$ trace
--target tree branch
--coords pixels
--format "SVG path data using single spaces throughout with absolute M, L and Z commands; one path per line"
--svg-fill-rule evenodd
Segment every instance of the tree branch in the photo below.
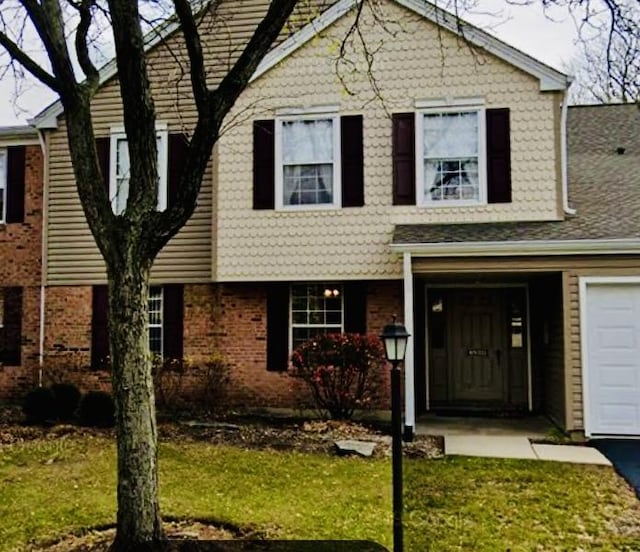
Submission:
M 253 35 L 234 65 L 223 79 L 216 90 L 211 93 L 212 107 L 224 117 L 231 108 L 240 94 L 246 87 L 251 77 L 281 31 L 296 4 L 296 0 L 273 0 L 269 6 L 268 12 L 257 27 Z
M 80 15 L 80 20 L 76 31 L 75 42 L 75 48 L 79 64 L 88 79 L 83 86 L 90 90 L 92 95 L 96 90 L 99 83 L 99 73 L 89 56 L 88 45 L 87 39 L 90 26 L 92 22 L 92 16 L 91 9 L 95 0 L 82 0 L 80 4 L 74 4 Z
M 44 84 L 54 91 L 59 93 L 60 89 L 59 84 L 56 78 L 43 68 L 34 60 L 23 51 L 18 44 L 11 40 L 4 32 L 0 32 L 0 45 L 6 50 L 10 57 L 19 63 L 30 73 Z
M 208 106 L 208 93 L 202 48 L 200 37 L 189 0 L 174 0 L 174 4 L 177 16 L 181 24 L 181 28 L 188 54 L 190 63 L 190 72 L 192 89 L 194 94 L 195 103 L 199 113 L 204 113 Z

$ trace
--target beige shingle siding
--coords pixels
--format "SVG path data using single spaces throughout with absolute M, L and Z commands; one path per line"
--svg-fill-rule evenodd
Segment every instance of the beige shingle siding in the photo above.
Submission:
M 388 248 L 394 225 L 402 223 L 476 222 L 510 220 L 554 220 L 559 217 L 557 194 L 559 186 L 554 116 L 558 95 L 539 92 L 539 81 L 489 55 L 473 54 L 459 39 L 444 31 L 439 35 L 435 25 L 392 3 L 383 5 L 388 18 L 401 24 L 402 30 L 393 38 L 373 23 L 367 27 L 371 44 L 385 43 L 375 57 L 375 73 L 385 105 L 372 99 L 371 86 L 362 75 L 351 84 L 358 96 L 345 95 L 335 74 L 336 47 L 352 20 L 348 15 L 279 65 L 256 80 L 239 101 L 234 113 L 242 113 L 249 120 L 230 129 L 220 142 L 219 207 L 217 226 L 217 278 L 221 281 L 244 281 L 274 279 L 377 279 L 401 277 L 400 261 Z M 387 113 L 413 111 L 415 99 L 483 97 L 486 107 L 510 107 L 511 119 L 513 203 L 469 207 L 428 209 L 413 207 L 392 207 L 391 123 Z M 365 207 L 322 211 L 279 212 L 252 210 L 252 140 L 251 111 L 254 119 L 272 117 L 276 108 L 338 104 L 340 115 L 363 113 L 364 147 Z

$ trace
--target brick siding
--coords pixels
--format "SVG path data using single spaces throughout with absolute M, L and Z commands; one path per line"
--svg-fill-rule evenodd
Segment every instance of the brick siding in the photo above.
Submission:
M 0 224 L 0 260 L 0 287 L 19 286 L 23 288 L 22 339 L 22 366 L 0 366 L 0 400 L 14 400 L 20 397 L 28 390 L 37 384 L 39 347 L 39 325 L 41 270 L 43 186 L 43 161 L 40 147 L 36 145 L 28 145 L 25 152 L 25 217 L 23 223 Z
M 295 407 L 299 405 L 298 388 L 285 373 L 270 372 L 266 370 L 266 284 L 247 283 L 184 285 L 184 354 L 190 365 L 196 367 L 217 356 L 223 358 L 230 367 L 231 382 L 227 404 L 233 406 Z M 91 286 L 61 286 L 47 288 L 45 335 L 45 381 L 57 381 L 61 378 L 76 384 L 85 391 L 93 389 L 110 389 L 110 376 L 109 372 L 93 370 L 90 366 L 91 328 Z M 402 311 L 402 290 L 400 281 L 369 282 L 367 324 L 370 333 L 378 334 L 394 313 Z M 201 396 L 205 384 L 203 373 L 192 367 L 185 375 L 180 385 L 180 393 L 186 397 Z M 388 377 L 385 373 L 385 380 L 388 387 Z

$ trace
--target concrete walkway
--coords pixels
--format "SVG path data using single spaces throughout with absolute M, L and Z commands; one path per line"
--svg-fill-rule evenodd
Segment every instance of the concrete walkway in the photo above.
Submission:
M 611 466 L 611 462 L 595 448 L 583 445 L 555 445 L 531 443 L 530 439 L 541 439 L 547 437 L 552 427 L 546 419 L 541 417 L 530 417 L 519 419 L 499 418 L 427 416 L 420 419 L 416 427 L 417 434 L 443 435 L 444 441 L 445 455 L 453 455 L 542 460 Z
M 584 464 L 611 465 L 610 461 L 596 449 L 588 446 L 539 444 L 531 443 L 529 438 L 520 436 L 470 435 L 451 435 L 444 437 L 446 455 L 456 455 L 539 460 L 544 460 Z

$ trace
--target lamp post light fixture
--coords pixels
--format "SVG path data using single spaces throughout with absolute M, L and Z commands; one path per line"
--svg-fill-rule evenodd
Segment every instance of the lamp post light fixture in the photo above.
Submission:
M 401 371 L 398 365 L 404 361 L 408 340 L 410 336 L 403 324 L 396 322 L 395 315 L 391 324 L 385 326 L 380 337 L 384 345 L 386 358 L 392 364 L 391 377 L 392 442 L 392 475 L 393 497 L 393 552 L 403 552 L 402 501 L 403 490 L 402 473 L 402 430 L 401 407 Z

